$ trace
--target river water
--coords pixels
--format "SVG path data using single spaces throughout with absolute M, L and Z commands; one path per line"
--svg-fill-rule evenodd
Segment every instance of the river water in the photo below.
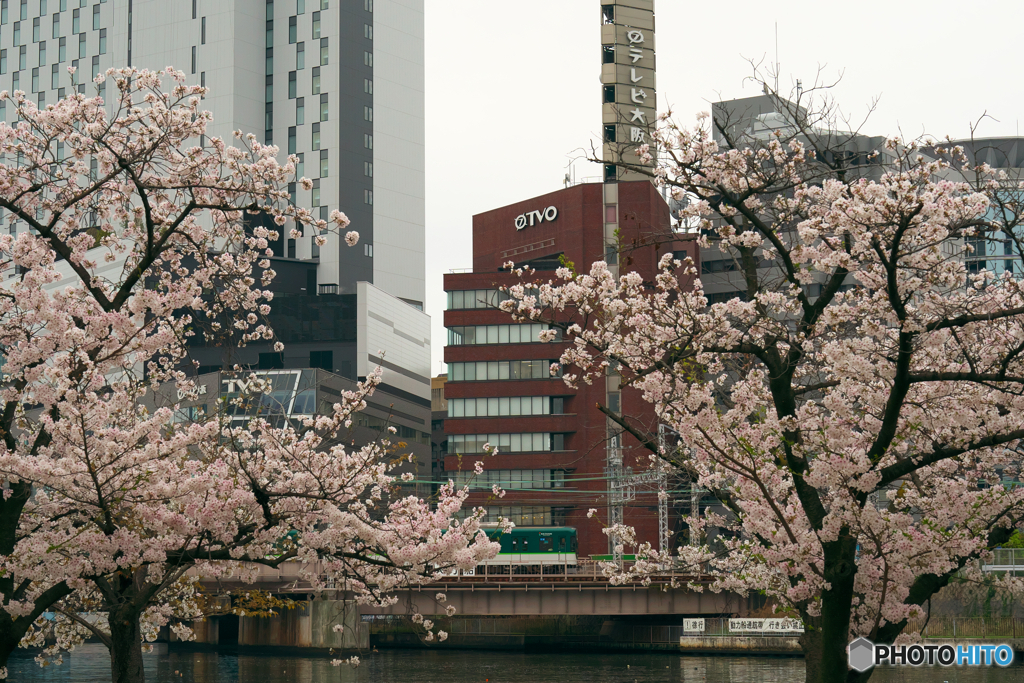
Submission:
M 679 656 L 674 654 L 524 653 L 477 651 L 384 650 L 364 655 L 358 668 L 332 667 L 327 656 L 294 657 L 185 652 L 156 653 L 144 656 L 148 683 L 334 683 L 576 683 L 790 683 L 803 681 L 804 665 L 800 658 Z M 40 669 L 28 653 L 18 653 L 9 668 L 9 681 L 88 683 L 107 683 L 110 679 L 108 654 L 101 645 L 86 645 L 65 659 L 63 665 Z M 935 667 L 879 669 L 871 679 L 871 683 L 1024 683 L 1024 666 L 1016 665 L 1006 668 Z

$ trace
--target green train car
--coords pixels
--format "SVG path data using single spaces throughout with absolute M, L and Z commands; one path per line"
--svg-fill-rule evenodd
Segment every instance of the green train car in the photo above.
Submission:
M 576 565 L 578 544 L 576 529 L 571 527 L 515 527 L 509 532 L 504 533 L 496 525 L 490 529 L 488 524 L 485 530 L 489 538 L 500 543 L 501 549 L 496 557 L 483 563 L 490 566 L 513 566 Z

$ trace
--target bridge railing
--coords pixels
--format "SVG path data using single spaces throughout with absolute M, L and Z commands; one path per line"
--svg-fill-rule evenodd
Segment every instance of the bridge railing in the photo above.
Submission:
M 1013 573 L 1024 572 L 1024 548 L 998 548 L 993 551 L 993 556 L 990 562 L 981 564 L 983 571 L 990 572 L 1009 572 Z
M 601 562 L 584 560 L 575 565 L 480 565 L 475 570 L 463 571 L 451 569 L 438 581 L 442 583 L 479 582 L 502 582 L 603 581 L 607 579 Z M 651 577 L 656 582 L 669 582 L 672 578 L 689 580 L 693 578 L 693 572 L 675 572 L 667 571 Z M 631 563 L 625 563 L 623 568 L 628 568 Z
M 1024 619 L 1012 617 L 937 617 L 933 616 L 929 619 L 923 618 L 911 619 L 904 630 L 905 634 L 920 633 L 923 638 L 944 639 L 961 639 L 1024 638 Z

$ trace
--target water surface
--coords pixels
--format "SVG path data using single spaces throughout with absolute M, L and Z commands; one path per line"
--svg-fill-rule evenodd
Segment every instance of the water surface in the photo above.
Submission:
M 267 656 L 198 652 L 168 652 L 145 655 L 147 683 L 193 682 L 198 683 L 386 683 L 392 681 L 406 683 L 632 683 L 787 683 L 803 681 L 804 664 L 801 658 L 710 657 L 672 654 L 530 653 L 482 651 L 384 650 L 364 655 L 359 668 L 332 667 L 327 656 Z M 109 656 L 101 645 L 86 645 L 65 659 L 62 665 L 41 670 L 28 653 L 19 652 L 9 668 L 9 681 L 88 683 L 109 683 Z M 874 683 L 1024 683 L 1024 666 L 1015 665 L 1008 668 L 936 667 L 881 669 L 870 679 Z

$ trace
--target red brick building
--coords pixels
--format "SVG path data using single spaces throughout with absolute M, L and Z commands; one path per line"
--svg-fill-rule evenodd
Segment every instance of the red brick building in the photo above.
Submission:
M 488 507 L 489 517 L 507 516 L 520 525 L 563 525 L 578 528 L 581 556 L 609 553 L 609 543 L 601 528 L 610 519 L 608 466 L 620 453 L 624 467 L 646 468 L 647 451 L 628 435 L 619 435 L 596 406 L 602 404 L 621 411 L 647 430 L 658 430 L 652 410 L 635 391 L 619 391 L 617 374 L 574 391 L 548 373 L 550 364 L 558 359 L 565 343 L 539 343 L 536 337 L 543 325 L 518 325 L 492 306 L 498 301 L 497 287 L 517 282 L 517 277 L 501 267 L 510 260 L 536 268 L 535 280 L 551 280 L 562 256 L 584 272 L 593 261 L 604 260 L 621 272 L 634 270 L 651 280 L 660 257 L 667 252 L 699 259 L 695 242 L 680 240 L 672 231 L 668 206 L 649 181 L 636 181 L 602 184 L 581 184 L 477 215 L 473 219 L 473 272 L 445 274 L 448 305 L 443 318 L 449 335 L 444 358 L 448 365 L 446 434 L 448 447 L 444 476 L 465 482 L 476 460 L 484 459 L 485 474 L 474 482 L 483 489 L 471 502 Z M 625 505 L 624 521 L 636 527 L 642 540 L 658 543 L 657 491 L 637 489 L 636 496 Z M 478 455 L 485 441 L 499 446 L 498 456 L 483 458 Z M 508 492 L 500 501 L 485 490 L 497 483 Z M 595 519 L 586 518 L 589 508 L 599 509 Z

